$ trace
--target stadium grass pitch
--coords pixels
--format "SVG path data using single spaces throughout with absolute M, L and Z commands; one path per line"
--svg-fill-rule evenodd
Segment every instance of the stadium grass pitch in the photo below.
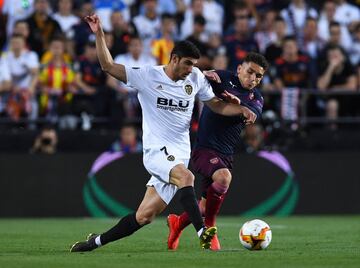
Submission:
M 190 226 L 184 231 L 178 251 L 167 251 L 166 244 L 168 232 L 164 216 L 156 219 L 154 223 L 140 230 L 132 236 L 108 245 L 92 252 L 82 253 L 69 253 L 69 247 L 73 242 L 84 239 L 88 233 L 104 231 L 116 223 L 118 219 L 0 219 L 0 267 L 52 267 L 132 267 L 136 268 L 157 267 L 175 268 L 180 267 L 265 267 L 360 267 L 360 216 L 323 216 L 276 218 L 270 217 L 262 218 L 272 227 L 273 239 L 268 249 L 261 251 L 249 251 L 243 248 L 239 242 L 238 233 L 241 225 L 250 218 L 232 217 L 222 217 L 218 219 L 219 237 L 222 244 L 222 251 L 216 252 L 201 250 L 194 228 Z

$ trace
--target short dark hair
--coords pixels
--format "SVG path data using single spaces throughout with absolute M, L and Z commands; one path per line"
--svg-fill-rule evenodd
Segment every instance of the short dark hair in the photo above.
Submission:
M 312 16 L 307 16 L 306 18 L 306 22 L 311 21 L 313 21 L 318 22 L 317 18 L 316 18 Z
M 275 22 L 281 22 L 285 23 L 285 22 L 284 18 L 279 15 L 278 14 L 275 18 Z
M 335 21 L 331 21 L 329 24 L 329 29 L 333 27 L 340 27 L 341 26 L 339 22 Z
M 292 41 L 297 42 L 297 40 L 295 36 L 293 35 L 288 35 L 284 37 L 282 41 L 284 43 L 288 41 Z
M 120 130 L 126 128 L 132 128 L 136 130 L 137 130 L 136 125 L 132 122 L 125 122 L 121 125 Z
M 129 36 L 129 40 L 128 45 L 131 41 L 136 40 L 140 40 L 138 41 L 142 42 L 142 40 L 138 34 L 130 34 Z
M 252 62 L 262 67 L 265 71 L 269 68 L 269 64 L 265 57 L 262 55 L 258 53 L 254 52 L 249 52 L 246 56 L 244 60 L 244 62 Z
M 21 34 L 17 33 L 13 33 L 11 36 L 11 38 L 19 38 L 25 40 L 25 37 Z
M 326 51 L 335 50 L 340 49 L 338 50 L 342 50 L 341 51 L 345 56 L 345 54 L 341 46 L 337 44 L 330 44 L 326 46 Z
M 201 55 L 200 51 L 199 50 L 192 42 L 186 40 L 182 41 L 176 42 L 174 47 L 171 52 L 170 58 L 172 58 L 173 55 L 177 55 L 179 58 L 188 57 L 196 59 L 199 59 Z
M 25 20 L 22 19 L 18 20 L 13 24 L 16 25 L 17 25 L 21 23 L 26 23 L 27 24 L 29 23 Z
M 163 13 L 161 16 L 161 21 L 163 21 L 167 19 L 172 19 L 173 20 L 176 18 L 170 13 Z
M 242 1 L 234 1 L 233 6 L 232 4 L 232 8 L 233 10 L 238 9 L 248 9 L 248 8 L 247 4 Z
M 204 26 L 206 23 L 206 18 L 205 20 L 204 16 L 200 15 L 196 15 L 194 18 L 194 24 L 198 24 Z
M 54 35 L 52 39 L 51 38 L 50 43 L 58 41 L 59 42 L 65 43 L 66 41 L 66 37 L 62 34 L 57 34 L 55 35 Z
M 92 41 L 88 41 L 85 46 L 91 48 L 96 48 L 96 42 Z

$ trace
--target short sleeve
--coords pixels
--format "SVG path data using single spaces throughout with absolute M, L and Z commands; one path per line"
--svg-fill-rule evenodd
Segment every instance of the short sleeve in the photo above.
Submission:
M 201 101 L 208 101 L 213 98 L 215 97 L 215 95 L 212 88 L 210 84 L 203 74 L 199 71 L 199 89 L 198 96 Z
M 148 68 L 147 66 L 139 67 L 131 67 L 125 66 L 127 81 L 126 85 L 135 89 L 138 91 L 142 91 L 141 90 L 144 86 L 144 81 L 147 81 L 148 73 Z

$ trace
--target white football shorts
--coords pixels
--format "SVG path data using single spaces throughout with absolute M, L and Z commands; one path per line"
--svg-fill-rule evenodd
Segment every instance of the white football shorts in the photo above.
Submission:
M 189 159 L 184 159 L 178 158 L 176 152 L 172 151 L 164 147 L 155 147 L 151 149 L 147 149 L 144 151 L 143 160 L 144 165 L 148 172 L 152 175 L 150 179 L 146 185 L 154 187 L 157 192 L 162 199 L 168 205 L 172 199 L 175 195 L 178 189 L 175 185 L 169 183 L 170 177 L 170 172 L 172 168 L 179 164 L 184 164 L 187 168 L 189 163 Z

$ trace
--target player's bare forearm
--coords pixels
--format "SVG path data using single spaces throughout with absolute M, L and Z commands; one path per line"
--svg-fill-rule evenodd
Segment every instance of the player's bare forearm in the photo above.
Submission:
M 240 115 L 244 117 L 245 118 L 245 122 L 248 124 L 254 123 L 256 119 L 256 114 L 244 106 L 243 106 L 236 104 L 231 103 L 227 103 L 216 97 L 204 103 L 214 112 L 222 115 L 229 116 L 235 116 Z
M 125 83 L 127 82 L 125 67 L 124 65 L 120 64 L 116 64 L 113 59 L 108 48 L 107 48 L 105 40 L 104 33 L 101 29 L 96 34 L 96 47 L 99 60 L 102 70 L 108 73 L 112 76 L 121 81 Z

